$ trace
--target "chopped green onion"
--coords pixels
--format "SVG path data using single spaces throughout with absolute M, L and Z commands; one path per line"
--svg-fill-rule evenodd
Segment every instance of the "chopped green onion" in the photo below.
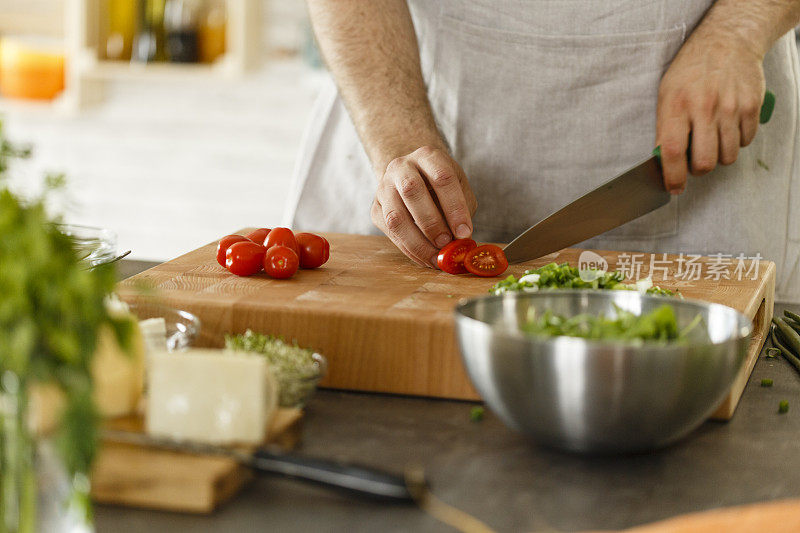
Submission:
M 773 380 L 771 379 L 762 379 L 760 383 L 760 386 L 763 387 L 772 387 L 773 385 Z
M 479 422 L 484 419 L 485 411 L 484 407 L 480 406 L 474 406 L 470 411 L 470 420 L 473 422 Z
M 625 276 L 620 272 L 606 272 L 598 270 L 586 270 L 582 271 L 566 263 L 558 264 L 554 262 L 539 268 L 525 271 L 519 279 L 512 275 L 497 283 L 488 292 L 495 294 L 501 294 L 507 292 L 529 292 L 541 289 L 582 289 L 635 290 L 648 286 L 645 292 L 649 294 L 667 296 L 676 296 L 673 291 L 649 284 L 643 284 L 641 279 L 638 283 L 624 283 Z
M 765 351 L 765 357 L 769 359 L 772 359 L 777 358 L 781 355 L 781 351 L 779 348 L 773 347 L 767 347 Z
M 781 400 L 779 404 L 779 408 L 778 413 L 783 414 L 787 413 L 789 409 L 789 405 L 788 401 L 784 400 Z

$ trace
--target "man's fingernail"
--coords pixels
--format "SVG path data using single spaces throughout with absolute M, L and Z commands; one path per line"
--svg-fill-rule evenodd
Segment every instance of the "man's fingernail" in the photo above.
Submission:
M 460 239 L 469 237 L 471 233 L 471 231 L 469 227 L 465 224 L 460 224 L 456 229 L 456 237 Z
M 686 187 L 675 187 L 669 190 L 670 194 L 677 195 L 678 195 L 684 192 L 685 188 Z
M 430 260 L 430 262 L 433 266 L 434 268 L 438 268 L 438 258 L 437 256 L 433 256 Z
M 436 238 L 435 243 L 437 247 L 441 248 L 447 244 L 451 241 L 449 234 L 443 233 Z

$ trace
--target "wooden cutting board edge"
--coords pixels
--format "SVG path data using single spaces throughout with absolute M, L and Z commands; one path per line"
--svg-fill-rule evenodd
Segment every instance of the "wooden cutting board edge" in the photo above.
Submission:
M 750 307 L 742 312 L 753 321 L 753 329 L 745 363 L 736 378 L 729 393 L 710 418 L 714 420 L 729 421 L 733 416 L 758 358 L 768 336 L 770 326 L 774 311 L 774 299 L 776 279 L 776 263 L 769 261 L 766 265 L 766 274 L 762 281 L 756 298 L 754 298 Z

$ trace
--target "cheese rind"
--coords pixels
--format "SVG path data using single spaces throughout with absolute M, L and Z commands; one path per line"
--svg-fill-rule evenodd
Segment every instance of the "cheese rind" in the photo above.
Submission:
M 153 436 L 218 444 L 258 444 L 264 441 L 268 422 L 274 410 L 276 390 L 265 359 L 261 356 L 246 354 L 224 354 L 219 350 L 194 349 L 181 352 L 170 353 L 162 352 L 151 354 L 148 367 L 148 388 L 146 418 L 146 431 Z

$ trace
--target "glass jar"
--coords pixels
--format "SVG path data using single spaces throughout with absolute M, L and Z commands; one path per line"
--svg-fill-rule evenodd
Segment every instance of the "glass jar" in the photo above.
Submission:
M 95 266 L 115 259 L 117 251 L 117 236 L 115 232 L 104 228 L 89 226 L 70 224 L 59 224 L 58 227 L 61 232 L 72 238 L 75 247 L 81 260 L 89 266 Z

